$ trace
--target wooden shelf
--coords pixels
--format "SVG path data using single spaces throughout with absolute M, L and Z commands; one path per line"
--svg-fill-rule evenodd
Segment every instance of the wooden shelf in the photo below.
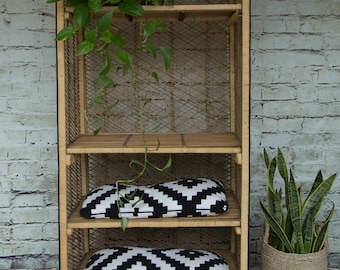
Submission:
M 86 135 L 82 135 L 74 142 L 67 147 L 67 154 L 81 154 L 116 153 L 145 153 L 144 139 L 146 140 L 150 153 L 241 153 L 241 146 L 240 142 L 233 133 L 208 133 L 190 134 L 168 133 L 151 133 L 145 134 L 144 138 L 142 134 L 121 134 L 123 133 L 107 134 L 102 133 L 95 136 L 91 134 Z
M 230 270 L 236 270 L 238 269 L 235 256 L 231 252 L 230 250 L 211 250 L 211 252 L 214 252 L 222 256 L 228 264 Z M 85 269 L 87 263 L 90 258 L 97 250 L 91 250 L 90 252 L 86 254 L 79 268 L 79 270 L 81 270 Z
M 143 18 L 133 18 L 133 21 L 150 21 L 156 19 L 162 20 L 163 22 L 170 21 L 202 21 L 203 18 L 205 22 L 206 21 L 227 21 L 232 18 L 233 21 L 237 17 L 241 16 L 242 4 L 210 4 L 208 5 L 180 5 L 148 6 L 144 6 L 145 12 Z M 101 8 L 97 15 L 101 15 L 109 11 L 113 10 L 115 15 L 113 18 L 113 21 L 127 21 L 127 19 L 123 13 L 115 6 L 109 6 Z M 74 8 L 70 7 L 66 7 L 66 11 L 69 17 L 73 12 Z
M 226 192 L 228 203 L 228 210 L 224 213 L 216 216 L 194 217 L 189 217 L 181 218 L 183 217 L 165 218 L 143 218 L 129 219 L 128 224 L 128 228 L 143 228 L 141 227 L 150 228 L 163 228 L 186 227 L 240 227 L 240 209 L 236 199 L 233 193 L 229 191 Z M 72 233 L 72 229 L 99 228 L 120 228 L 120 219 L 111 219 L 107 218 L 99 219 L 87 219 L 80 216 L 81 202 L 70 217 L 68 223 L 68 228 Z

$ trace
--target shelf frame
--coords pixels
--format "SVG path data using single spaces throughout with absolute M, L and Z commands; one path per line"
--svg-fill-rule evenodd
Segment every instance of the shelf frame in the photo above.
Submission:
M 148 148 L 148 152 L 153 154 L 170 153 L 223 153 L 236 154 L 241 153 L 241 143 L 233 133 L 200 133 L 196 134 L 186 133 L 129 133 L 101 133 L 97 135 L 89 134 L 82 135 L 72 143 L 67 146 L 67 155 L 90 154 L 100 154 L 104 153 L 108 154 L 139 153 L 145 153 L 145 148 L 144 139 Z
M 127 16 L 119 10 L 117 6 L 110 6 L 102 7 L 97 13 L 98 17 L 109 11 L 113 11 L 115 15 L 113 18 L 113 22 L 132 21 L 136 22 L 143 21 L 150 21 L 158 19 L 164 22 L 185 21 L 200 21 L 203 19 L 206 21 L 226 21 L 229 25 L 241 18 L 242 12 L 242 4 L 213 4 L 211 5 L 167 5 L 161 6 L 157 5 L 151 6 L 143 6 L 145 12 L 143 18 L 132 18 Z M 66 7 L 65 19 L 67 19 L 72 16 L 74 9 L 73 7 Z

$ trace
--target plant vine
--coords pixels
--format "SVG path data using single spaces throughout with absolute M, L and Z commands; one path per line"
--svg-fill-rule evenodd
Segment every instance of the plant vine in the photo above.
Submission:
M 71 38 L 80 31 L 84 32 L 84 39 L 79 46 L 76 55 L 83 56 L 93 52 L 99 53 L 100 59 L 103 59 L 101 69 L 95 81 L 96 88 L 94 97 L 88 104 L 84 113 L 85 117 L 88 122 L 98 122 L 120 101 L 117 99 L 110 104 L 106 104 L 103 94 L 106 89 L 114 89 L 118 85 L 110 76 L 110 71 L 112 71 L 112 56 L 117 58 L 120 62 L 122 66 L 116 66 L 116 72 L 122 72 L 123 76 L 130 74 L 131 78 L 131 83 L 134 100 L 139 116 L 144 147 L 144 152 L 143 161 L 131 160 L 129 164 L 130 168 L 134 170 L 135 176 L 129 179 L 120 179 L 116 181 L 116 191 L 118 211 L 119 213 L 124 204 L 129 203 L 134 197 L 138 189 L 131 194 L 123 195 L 120 189 L 120 184 L 124 184 L 126 187 L 140 178 L 146 171 L 150 167 L 162 172 L 166 171 L 172 164 L 171 154 L 163 168 L 159 167 L 148 159 L 148 153 L 151 151 L 157 151 L 160 146 L 160 141 L 155 149 L 151 149 L 148 145 L 145 135 L 146 130 L 145 117 L 145 106 L 149 101 L 139 95 L 135 73 L 133 68 L 134 60 L 139 53 L 148 53 L 152 58 L 156 59 L 159 51 L 163 59 L 165 71 L 170 68 L 170 50 L 165 46 L 155 47 L 148 39 L 158 31 L 165 32 L 165 26 L 162 22 L 155 20 L 148 22 L 140 22 L 139 43 L 132 52 L 123 49 L 123 46 L 127 43 L 122 36 L 120 30 L 112 25 L 114 12 L 110 11 L 98 17 L 99 12 L 104 5 L 116 5 L 120 11 L 130 18 L 129 20 L 134 17 L 141 17 L 145 14 L 142 4 L 163 4 L 164 0 L 147 0 L 143 1 L 131 0 L 68 0 L 68 5 L 74 7 L 71 26 L 67 26 L 57 33 L 56 40 L 62 41 Z M 99 106 L 103 107 L 103 113 L 99 116 L 92 117 L 91 111 Z M 124 231 L 127 227 L 128 219 L 121 216 L 121 226 Z M 152 71 L 150 75 L 155 81 L 159 81 L 157 71 Z M 101 128 L 97 128 L 93 132 L 95 136 L 100 132 Z M 96 26 L 91 28 L 91 23 L 96 19 Z M 48 3 L 54 3 L 60 0 L 47 0 Z M 131 205 L 134 207 L 142 198 L 141 198 Z M 152 131 L 156 131 L 159 126 L 158 124 Z

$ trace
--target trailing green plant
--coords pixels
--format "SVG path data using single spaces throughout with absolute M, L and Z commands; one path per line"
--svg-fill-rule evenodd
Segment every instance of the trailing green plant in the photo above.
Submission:
M 109 5 L 114 5 L 127 16 L 130 21 L 135 17 L 142 17 L 144 13 L 143 5 L 150 4 L 163 4 L 164 0 L 72 0 L 68 0 L 67 4 L 73 8 L 73 15 L 70 19 L 70 25 L 63 28 L 57 33 L 56 40 L 63 41 L 72 38 L 78 33 L 84 33 L 84 38 L 78 47 L 76 55 L 81 57 L 91 53 L 98 53 L 100 59 L 102 59 L 100 71 L 94 81 L 96 88 L 94 97 L 88 102 L 86 110 L 84 114 L 88 122 L 98 122 L 120 101 L 117 99 L 110 104 L 106 103 L 104 97 L 105 90 L 109 89 L 113 89 L 118 86 L 111 74 L 122 73 L 123 76 L 130 76 L 131 86 L 132 93 L 138 113 L 145 151 L 143 161 L 131 160 L 129 165 L 135 172 L 135 176 L 130 179 L 121 179 L 116 181 L 117 199 L 119 211 L 122 206 L 127 203 L 133 198 L 133 194 L 129 196 L 123 196 L 117 186 L 122 183 L 128 185 L 140 178 L 145 172 L 149 166 L 162 172 L 171 167 L 172 160 L 170 155 L 164 167 L 159 167 L 148 160 L 148 153 L 151 151 L 157 151 L 160 145 L 160 141 L 155 149 L 150 149 L 147 143 L 145 136 L 146 128 L 145 117 L 147 113 L 144 106 L 150 101 L 146 98 L 139 95 L 134 67 L 134 61 L 140 53 L 148 53 L 152 58 L 156 59 L 159 52 L 163 59 L 165 71 L 170 68 L 170 52 L 167 46 L 163 46 L 155 47 L 148 39 L 157 32 L 165 32 L 165 25 L 157 19 L 150 22 L 139 22 L 140 29 L 139 34 L 139 41 L 135 48 L 131 50 L 123 49 L 127 42 L 122 36 L 120 29 L 113 24 L 114 11 L 102 12 L 102 7 Z M 103 112 L 103 115 L 92 115 L 91 111 L 100 106 Z M 157 83 L 159 79 L 156 71 L 153 71 L 149 74 Z M 124 231 L 127 226 L 127 219 L 123 217 L 120 222 Z M 100 127 L 92 131 L 96 136 L 102 128 Z M 54 3 L 60 0 L 48 0 L 47 3 Z M 157 124 L 151 131 L 156 131 L 160 124 Z
M 260 204 L 266 220 L 270 228 L 269 241 L 269 245 L 281 251 L 291 253 L 304 254 L 316 252 L 320 251 L 324 246 L 328 233 L 328 226 L 331 218 L 334 212 L 334 203 L 325 221 L 321 223 L 321 227 L 318 231 L 316 228 L 316 217 L 321 208 L 325 198 L 331 188 L 336 176 L 335 174 L 325 179 L 320 170 L 315 179 L 308 195 L 304 201 L 302 201 L 301 194 L 301 187 L 298 187 L 291 169 L 288 170 L 285 159 L 280 149 L 278 149 L 278 155 L 271 160 L 264 149 L 264 158 L 267 169 L 267 183 L 268 187 L 267 194 L 267 207 L 260 200 Z M 276 173 L 276 168 L 283 181 L 284 187 L 284 195 L 282 189 L 274 189 L 274 180 Z

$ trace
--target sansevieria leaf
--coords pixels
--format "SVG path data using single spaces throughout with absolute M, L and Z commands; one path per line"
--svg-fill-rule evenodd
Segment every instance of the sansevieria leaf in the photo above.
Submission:
M 315 240 L 313 247 L 313 252 L 317 252 L 321 250 L 325 244 L 328 233 L 328 228 L 330 220 L 334 212 L 335 207 L 334 202 L 331 210 L 325 222 Z
M 313 208 L 317 206 L 322 199 L 327 195 L 335 179 L 336 175 L 332 175 L 327 179 L 323 181 L 305 201 L 303 206 L 301 220 L 302 224 L 305 222 L 308 216 L 313 209 Z
M 292 247 L 290 242 L 287 236 L 283 230 L 281 226 L 267 210 L 264 206 L 260 200 L 260 204 L 261 208 L 270 227 L 276 234 L 280 239 L 283 243 L 284 245 L 290 253 L 294 253 L 294 248 Z

